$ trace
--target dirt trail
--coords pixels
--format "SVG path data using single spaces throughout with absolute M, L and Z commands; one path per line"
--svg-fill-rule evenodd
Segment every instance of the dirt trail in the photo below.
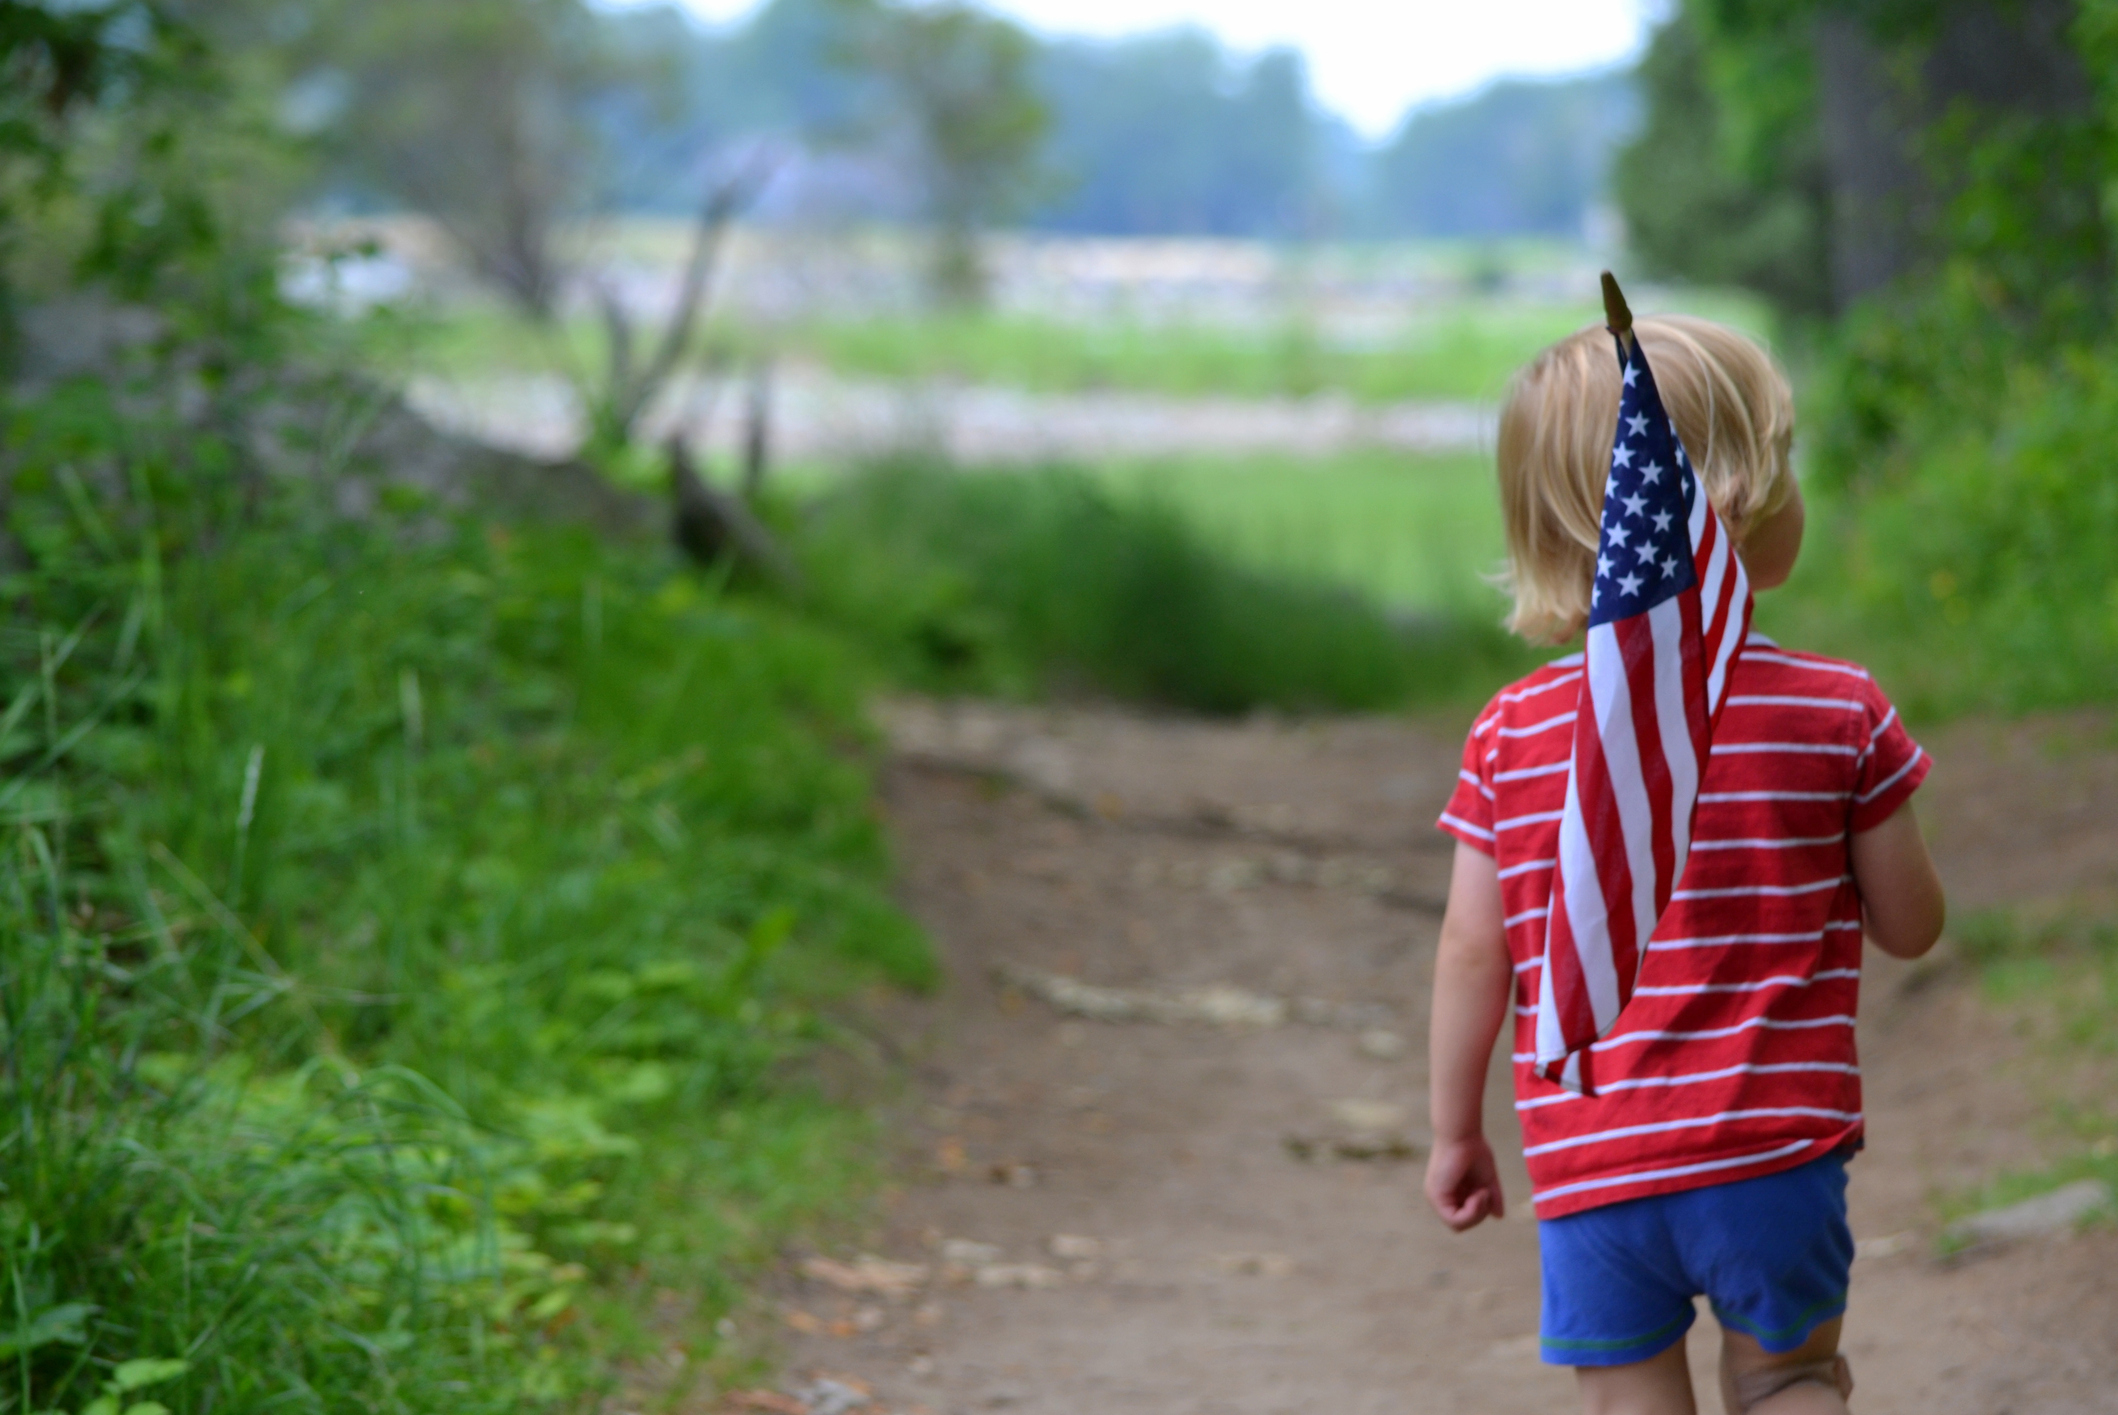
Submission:
M 902 706 L 890 715 L 897 756 L 887 795 L 913 907 L 940 940 L 952 980 L 938 1002 L 895 1005 L 885 1024 L 910 1048 L 918 1091 L 903 1120 L 905 1183 L 872 1250 L 933 1268 L 932 1280 L 908 1296 L 848 1294 L 821 1280 L 790 1277 L 783 1295 L 792 1384 L 826 1373 L 874 1392 L 868 1411 L 1120 1415 L 1562 1411 L 1574 1408 L 1571 1377 L 1537 1363 L 1537 1244 L 1504 1085 L 1491 1087 L 1491 1129 L 1507 1154 L 1512 1215 L 1463 1237 L 1448 1234 L 1418 1200 L 1419 1162 L 1387 1157 L 1393 1141 L 1424 1141 L 1424 1010 L 1448 848 L 1430 824 L 1452 780 L 1459 743 L 1441 729 L 1378 721 L 1212 725 L 1103 713 Z M 2062 1145 L 2043 1120 L 2054 1068 L 1979 1003 L 1961 969 L 1870 957 L 1861 1035 L 1872 1146 L 1853 1166 L 1853 1227 L 1864 1244 L 1848 1331 L 1863 1412 L 2118 1412 L 2118 1231 L 2034 1242 L 1948 1265 L 1933 1259 L 1931 1199 Z M 2055 734 L 2108 731 L 2088 720 L 2004 731 L 1970 727 L 1931 743 L 1941 764 L 1923 800 L 1958 907 L 2109 891 L 2118 881 L 2118 753 L 2048 751 Z M 995 977 L 1001 964 L 1168 995 L 1215 986 L 1222 1013 L 1300 998 L 1279 1025 L 1086 1021 Z M 1709 1317 L 1690 1338 L 1703 1377 L 1716 1345 Z M 817 1386 L 816 1415 L 845 1408 L 843 1393 Z

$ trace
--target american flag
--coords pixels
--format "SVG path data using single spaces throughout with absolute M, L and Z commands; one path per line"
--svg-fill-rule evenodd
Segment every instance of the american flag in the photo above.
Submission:
M 1609 1031 L 1631 997 L 1647 944 L 1686 864 L 1701 777 L 1731 669 L 1750 625 L 1752 595 L 1728 533 L 1709 503 L 1664 406 L 1628 314 L 1613 318 L 1624 384 L 1605 497 L 1565 805 L 1562 814 L 1536 1021 L 1536 1072 L 1575 1091 L 1593 1094 L 1589 1047 Z

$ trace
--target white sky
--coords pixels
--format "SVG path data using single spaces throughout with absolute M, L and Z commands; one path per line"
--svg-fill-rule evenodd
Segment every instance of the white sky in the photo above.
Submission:
M 1500 75 L 1556 75 L 1637 56 L 1658 0 L 986 0 L 991 7 L 1047 33 L 1119 36 L 1188 22 L 1203 25 L 1243 52 L 1284 43 L 1304 52 L 1319 100 L 1371 137 L 1383 136 L 1414 104 L 1467 92 Z M 679 0 L 710 20 L 734 19 L 754 9 L 756 0 Z

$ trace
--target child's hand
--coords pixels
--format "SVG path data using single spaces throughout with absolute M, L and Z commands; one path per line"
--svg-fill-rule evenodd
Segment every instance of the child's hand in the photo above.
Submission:
M 1458 1232 L 1470 1229 L 1488 1217 L 1504 1217 L 1505 1203 L 1492 1150 L 1482 1135 L 1437 1143 L 1431 1154 L 1425 1181 L 1425 1195 L 1447 1226 Z

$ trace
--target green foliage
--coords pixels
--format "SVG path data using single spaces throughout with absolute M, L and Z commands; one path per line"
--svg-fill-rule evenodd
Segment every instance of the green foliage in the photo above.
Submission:
M 607 159 L 591 121 L 591 108 L 629 85 L 645 87 L 656 77 L 642 56 L 620 56 L 581 0 L 454 0 L 447 5 L 315 0 L 287 57 L 297 93 L 307 95 L 326 151 L 355 189 L 432 217 L 475 272 L 540 321 L 554 317 L 568 269 L 558 248 L 561 227 L 593 208 Z
M 1379 347 L 1344 347 L 1327 342 L 1312 328 L 1293 322 L 1255 332 L 1191 325 L 1152 325 L 1124 320 L 1084 324 L 1020 315 L 983 314 L 815 323 L 788 331 L 785 342 L 850 375 L 896 379 L 954 378 L 1039 391 L 1066 392 L 1119 389 L 1183 396 L 1298 398 L 1336 390 L 1368 404 L 1421 398 L 1497 400 L 1510 374 L 1538 350 L 1591 320 L 1589 307 L 1516 307 L 1497 302 L 1447 309 Z
M 164 421 L 85 383 L 11 409 L 5 438 L 15 555 L 0 683 L 0 1331 L 7 1386 L 24 1410 L 165 1404 L 172 1410 L 511 1410 L 572 1399 L 606 1386 L 638 1325 L 624 1294 L 643 1283 L 698 1295 L 706 1319 L 736 1299 L 743 1267 L 857 1187 L 860 1123 L 801 1083 L 803 1059 L 831 1035 L 818 1007 L 869 978 L 924 986 L 934 974 L 924 941 L 884 896 L 885 862 L 858 747 L 860 682 L 838 643 L 767 608 L 733 602 L 664 561 L 565 532 L 319 520 L 295 500 L 249 492 L 218 435 Z M 711 1351 L 704 1328 L 659 1335 Z
M 1828 205 L 1806 33 L 1780 31 L 1739 44 L 1711 45 L 1696 6 L 1682 7 L 1655 33 L 1638 72 L 1646 120 L 1612 165 L 1611 189 L 1625 216 L 1632 255 L 1653 275 L 1709 286 L 1731 286 L 1754 290 L 1787 314 L 1816 317 L 1834 308 L 1828 245 Z
M 860 631 L 896 671 L 918 685 L 945 691 L 1094 691 L 1210 712 L 1274 708 L 1376 709 L 1464 694 L 1468 683 L 1493 681 L 1510 653 L 1498 632 L 1446 618 L 1399 626 L 1354 591 L 1247 571 L 1209 547 L 1183 515 L 1155 500 L 1117 498 L 1078 472 L 962 474 L 902 465 L 871 471 L 838 490 L 820 507 L 800 546 L 827 612 Z
M 1330 455 L 1260 454 L 1238 457 L 1205 456 L 1118 463 L 1097 469 L 1097 478 L 1125 499 L 1151 499 L 1179 513 L 1211 549 L 1256 572 L 1299 582 L 1330 583 L 1351 589 L 1396 613 L 1475 621 L 1497 620 L 1506 601 L 1489 580 L 1505 556 L 1499 501 L 1490 459 L 1471 453 L 1419 455 L 1390 450 L 1365 450 Z
M 1810 626 L 1805 632 L 1856 648 L 1888 671 L 1894 692 L 1932 712 L 1984 707 L 2016 709 L 2118 697 L 2118 567 L 2109 550 L 2118 540 L 2118 483 L 2107 473 L 2107 449 L 2118 434 L 2118 357 L 2081 355 L 2052 369 L 2022 368 L 2004 383 L 1999 406 L 1984 418 L 1928 405 L 1922 423 L 1850 490 L 1826 500 L 1787 607 Z
M 1042 176 L 1039 163 L 1049 124 L 1049 109 L 1031 79 L 1036 42 L 1015 23 L 958 0 L 916 5 L 887 0 L 843 0 L 854 19 L 848 61 L 879 79 L 888 107 L 876 120 L 884 132 L 907 136 L 919 164 L 925 214 L 936 234 L 931 280 L 944 305 L 978 305 L 985 297 L 986 276 L 976 242 L 981 230 L 1020 212 L 1032 198 Z

